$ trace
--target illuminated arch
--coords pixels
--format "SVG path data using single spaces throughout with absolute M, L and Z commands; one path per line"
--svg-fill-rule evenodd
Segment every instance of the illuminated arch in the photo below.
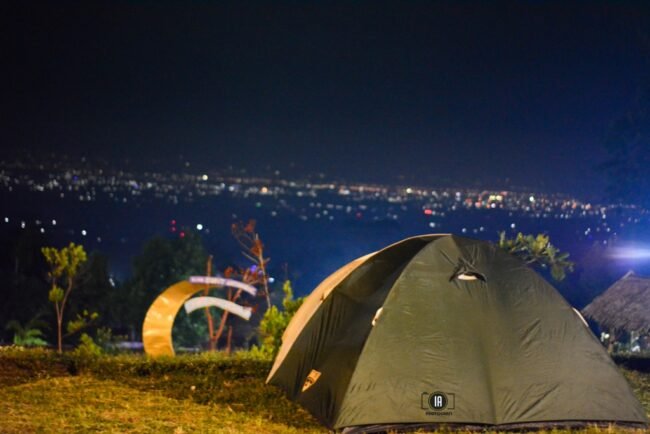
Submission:
M 214 277 L 198 276 L 192 276 L 189 280 L 179 282 L 171 286 L 161 293 L 151 305 L 145 317 L 143 325 L 143 343 L 146 354 L 153 356 L 171 356 L 175 354 L 172 341 L 172 329 L 175 317 L 182 306 L 192 295 L 206 289 L 206 284 L 212 287 L 217 286 L 227 286 L 241 289 L 253 295 L 257 292 L 253 286 L 234 280 Z
M 249 307 L 245 307 L 233 302 L 221 298 L 204 296 L 202 297 L 197 297 L 191 298 L 184 303 L 185 310 L 188 314 L 199 309 L 213 306 L 229 312 L 245 320 L 249 320 L 253 310 Z

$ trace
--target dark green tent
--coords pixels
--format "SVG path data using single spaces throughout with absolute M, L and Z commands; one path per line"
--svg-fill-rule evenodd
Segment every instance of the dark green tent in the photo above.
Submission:
M 364 431 L 436 426 L 440 424 L 502 428 L 551 425 L 574 426 L 595 423 L 646 424 L 646 414 L 619 371 L 581 317 L 549 283 L 517 259 L 488 242 L 447 235 L 428 235 L 410 238 L 356 260 L 334 273 L 318 286 L 296 314 L 283 336 L 283 344 L 266 382 L 280 387 L 329 428 Z

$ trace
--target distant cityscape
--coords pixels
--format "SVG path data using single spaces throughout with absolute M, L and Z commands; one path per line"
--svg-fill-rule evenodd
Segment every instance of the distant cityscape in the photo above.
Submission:
M 407 236 L 423 233 L 454 233 L 470 237 L 495 240 L 499 231 L 534 233 L 549 232 L 555 244 L 574 253 L 593 245 L 610 246 L 625 236 L 643 231 L 649 220 L 647 210 L 631 204 L 595 203 L 565 194 L 521 190 L 513 191 L 409 185 L 386 185 L 328 180 L 320 174 L 306 179 L 293 179 L 271 169 L 265 177 L 239 173 L 232 169 L 195 172 L 189 163 L 179 172 L 126 170 L 81 159 L 64 158 L 45 164 L 26 160 L 0 161 L 0 234 L 30 228 L 56 243 L 81 242 L 89 248 L 107 252 L 122 274 L 128 273 L 130 257 L 137 253 L 146 239 L 156 234 L 183 237 L 188 230 L 200 232 L 212 251 L 233 243 L 228 239 L 230 222 L 252 218 L 262 222 L 260 229 L 279 257 L 298 268 L 306 268 L 309 262 L 303 251 L 310 250 L 315 257 L 332 262 L 310 278 L 310 285 L 344 261 Z M 223 256 L 238 257 L 238 251 L 232 250 Z M 352 242 L 361 227 L 366 231 Z
M 598 223 L 585 227 L 585 236 L 594 231 L 615 234 L 618 228 L 637 223 L 648 216 L 648 211 L 634 205 L 597 203 L 588 202 L 562 193 L 553 194 L 527 191 L 483 190 L 472 188 L 440 188 L 417 185 L 385 185 L 328 181 L 317 182 L 285 178 L 277 170 L 274 177 L 265 177 L 225 174 L 221 171 L 170 173 L 148 171 L 134 172 L 94 166 L 82 158 L 76 165 L 69 161 L 44 164 L 0 161 L 0 189 L 7 193 L 32 192 L 83 202 L 109 200 L 117 204 L 132 204 L 139 205 L 154 201 L 161 201 L 174 205 L 193 202 L 206 198 L 222 196 L 248 200 L 258 208 L 263 207 L 272 218 L 282 213 L 296 215 L 300 220 L 318 219 L 326 221 L 350 217 L 377 221 L 388 219 L 397 220 L 415 208 L 430 219 L 428 226 L 434 229 L 443 227 L 440 220 L 458 211 L 489 210 L 506 211 L 510 214 L 540 219 L 597 219 Z M 623 213 L 627 218 L 614 224 L 607 218 L 615 213 L 618 217 Z M 463 233 L 477 233 L 486 230 L 480 227 L 464 228 Z M 21 222 L 20 226 L 31 224 L 47 227 L 47 222 Z M 9 223 L 8 216 L 4 216 L 4 222 Z

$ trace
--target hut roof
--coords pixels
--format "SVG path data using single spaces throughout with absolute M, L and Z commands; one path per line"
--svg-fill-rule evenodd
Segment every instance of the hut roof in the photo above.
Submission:
M 625 331 L 639 331 L 646 332 L 650 330 L 650 278 L 639 276 L 630 271 L 584 308 L 582 312 L 584 316 L 593 320 L 605 329 Z

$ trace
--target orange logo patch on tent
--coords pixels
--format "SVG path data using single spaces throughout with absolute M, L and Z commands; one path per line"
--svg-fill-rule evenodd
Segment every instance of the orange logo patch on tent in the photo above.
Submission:
M 306 391 L 309 388 L 316 382 L 321 375 L 321 372 L 320 372 L 316 370 L 311 370 L 311 371 L 308 375 L 302 388 L 302 392 Z

